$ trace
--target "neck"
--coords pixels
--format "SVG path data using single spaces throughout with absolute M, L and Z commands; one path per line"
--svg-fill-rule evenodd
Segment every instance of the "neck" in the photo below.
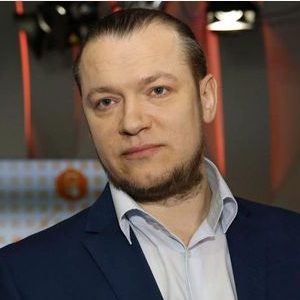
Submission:
M 203 174 L 203 179 L 200 184 L 196 186 L 187 194 L 181 197 L 173 197 L 162 200 L 158 202 L 153 202 L 139 203 L 143 208 L 152 215 L 167 228 L 171 232 L 177 236 L 183 241 L 185 245 L 188 245 L 193 235 L 206 217 L 208 213 L 210 205 L 211 193 L 208 183 L 206 174 Z

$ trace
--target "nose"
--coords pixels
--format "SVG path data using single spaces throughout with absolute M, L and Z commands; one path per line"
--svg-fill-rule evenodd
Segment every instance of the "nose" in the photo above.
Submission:
M 124 101 L 124 103 L 122 115 L 120 122 L 119 132 L 123 135 L 128 135 L 132 136 L 136 135 L 145 130 L 150 129 L 151 125 L 150 117 L 148 116 L 146 108 L 137 100 L 133 100 Z

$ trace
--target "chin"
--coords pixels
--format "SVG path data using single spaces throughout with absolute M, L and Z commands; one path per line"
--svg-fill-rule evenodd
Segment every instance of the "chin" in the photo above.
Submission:
M 147 189 L 157 185 L 159 185 L 160 182 L 165 180 L 164 176 L 157 174 L 158 173 L 154 174 L 143 172 L 139 173 L 141 174 L 136 174 L 133 176 L 129 176 L 131 175 L 122 178 L 121 181 L 126 182 L 124 181 L 130 182 L 130 183 L 138 188 L 145 189 Z

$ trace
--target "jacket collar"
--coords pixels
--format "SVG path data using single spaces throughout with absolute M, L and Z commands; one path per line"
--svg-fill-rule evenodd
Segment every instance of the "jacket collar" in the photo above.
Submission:
M 226 235 L 231 259 L 237 293 L 238 299 L 241 300 L 266 300 L 266 270 L 267 266 L 266 261 L 266 238 L 265 233 L 253 218 L 252 214 L 247 207 L 246 202 L 237 198 L 238 201 L 239 209 L 237 216 L 229 228 Z

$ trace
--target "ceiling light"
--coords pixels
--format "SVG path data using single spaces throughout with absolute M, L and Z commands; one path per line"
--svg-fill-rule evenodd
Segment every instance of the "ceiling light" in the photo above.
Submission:
M 51 28 L 45 20 L 44 16 L 40 13 L 37 13 L 37 20 L 40 27 L 44 32 L 49 33 L 52 31 Z
M 55 7 L 57 12 L 61 15 L 65 15 L 66 14 L 66 10 L 63 6 L 59 5 L 55 5 L 57 6 Z
M 257 19 L 258 10 L 256 5 L 251 2 L 229 1 L 225 1 L 221 2 L 209 2 L 207 10 L 207 28 L 212 31 L 220 31 L 224 32 L 233 31 L 248 30 L 253 29 L 256 23 Z

